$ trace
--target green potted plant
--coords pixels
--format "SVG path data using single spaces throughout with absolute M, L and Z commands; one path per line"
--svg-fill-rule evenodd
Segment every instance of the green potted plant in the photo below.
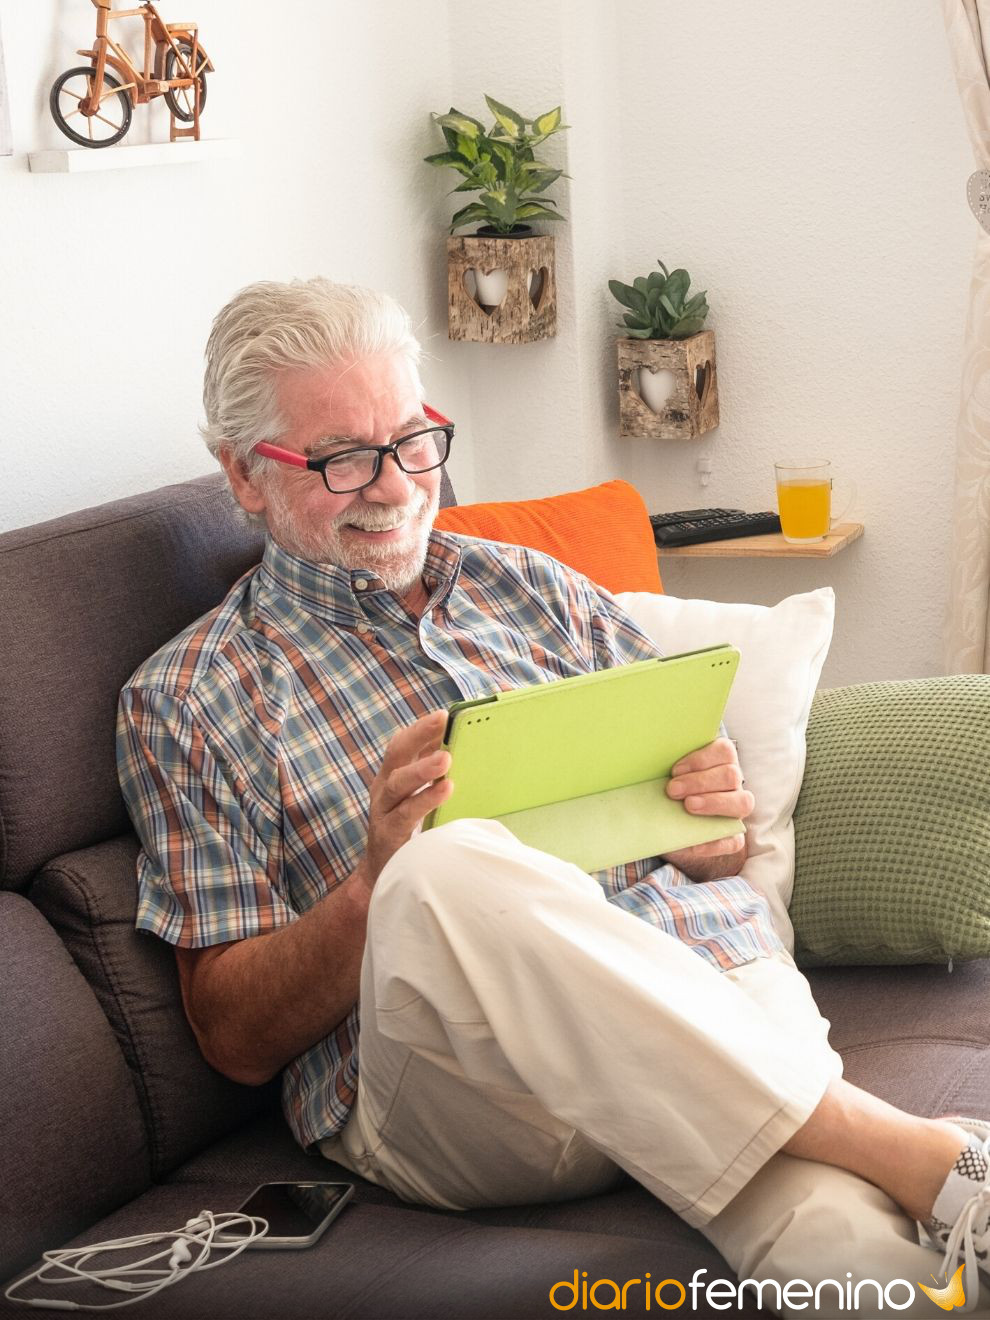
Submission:
M 450 233 L 469 224 L 479 224 L 473 235 L 448 238 L 450 337 L 505 342 L 546 338 L 555 332 L 556 309 L 552 235 L 534 235 L 529 221 L 557 221 L 563 219 L 548 191 L 564 172 L 537 157 L 536 151 L 549 137 L 565 129 L 559 106 L 531 120 L 486 94 L 495 123 L 488 129 L 481 121 L 454 108 L 433 117 L 444 135 L 446 150 L 425 157 L 426 162 L 438 168 L 451 168 L 462 177 L 453 193 L 477 193 L 477 197 L 455 213 L 450 222 Z
M 618 350 L 621 434 L 664 438 L 695 437 L 716 427 L 719 419 L 714 333 L 703 328 L 709 309 L 706 292 L 690 294 L 690 276 L 684 268 L 671 271 L 659 260 L 659 270 L 635 279 L 631 286 L 614 279 L 608 282 L 609 291 L 626 310 L 619 324 L 626 336 L 618 340 Z

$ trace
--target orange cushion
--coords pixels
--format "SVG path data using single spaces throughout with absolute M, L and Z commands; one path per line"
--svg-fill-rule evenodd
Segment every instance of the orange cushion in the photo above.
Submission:
M 540 499 L 455 506 L 440 510 L 434 524 L 438 529 L 525 546 L 551 555 L 614 593 L 626 591 L 662 591 L 656 548 L 647 508 L 640 493 L 626 481 L 613 480 L 594 487 Z

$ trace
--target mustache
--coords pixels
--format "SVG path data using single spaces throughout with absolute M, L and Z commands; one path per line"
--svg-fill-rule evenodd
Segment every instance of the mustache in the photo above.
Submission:
M 401 511 L 383 509 L 369 509 L 358 515 L 348 512 L 341 516 L 338 526 L 343 527 L 351 526 L 368 531 L 382 531 L 394 529 L 413 519 L 421 517 L 427 502 L 424 496 L 413 504 L 408 505 Z

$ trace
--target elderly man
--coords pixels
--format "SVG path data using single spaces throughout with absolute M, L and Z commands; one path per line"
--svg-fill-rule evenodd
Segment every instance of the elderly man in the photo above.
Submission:
M 965 1215 L 977 1248 L 987 1246 L 986 1194 L 990 1127 L 970 1120 L 926 1120 L 903 1113 L 845 1082 L 808 986 L 774 932 L 765 901 L 739 874 L 746 847 L 741 837 L 636 861 L 594 876 L 519 843 L 501 824 L 472 819 L 420 834 L 421 820 L 452 791 L 442 737 L 451 701 L 645 659 L 657 651 L 608 594 L 549 557 L 524 549 L 431 530 L 453 427 L 424 403 L 408 316 L 387 296 L 317 280 L 247 287 L 217 317 L 207 350 L 205 435 L 243 509 L 268 525 L 264 559 L 218 606 L 145 663 L 122 691 L 119 728 L 120 780 L 142 844 L 138 925 L 175 945 L 185 1010 L 205 1057 L 225 1075 L 252 1085 L 282 1074 L 285 1114 L 297 1139 L 408 1200 L 452 1208 L 566 1198 L 604 1190 L 626 1171 L 713 1241 L 743 1277 L 927 1280 L 940 1259 L 915 1236 L 915 1219 L 942 1245 Z M 731 742 L 723 737 L 678 764 L 668 789 L 690 812 L 745 817 L 753 808 Z

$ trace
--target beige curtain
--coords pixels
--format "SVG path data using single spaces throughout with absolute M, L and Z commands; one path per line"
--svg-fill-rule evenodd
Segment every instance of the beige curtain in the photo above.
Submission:
M 950 588 L 946 619 L 943 660 L 946 672 L 990 672 L 990 415 L 990 236 L 973 222 L 978 237 L 963 358 L 961 399 L 957 435 Z M 990 168 L 990 0 L 943 0 L 943 11 L 955 73 L 978 169 Z M 965 181 L 960 180 L 960 200 Z

